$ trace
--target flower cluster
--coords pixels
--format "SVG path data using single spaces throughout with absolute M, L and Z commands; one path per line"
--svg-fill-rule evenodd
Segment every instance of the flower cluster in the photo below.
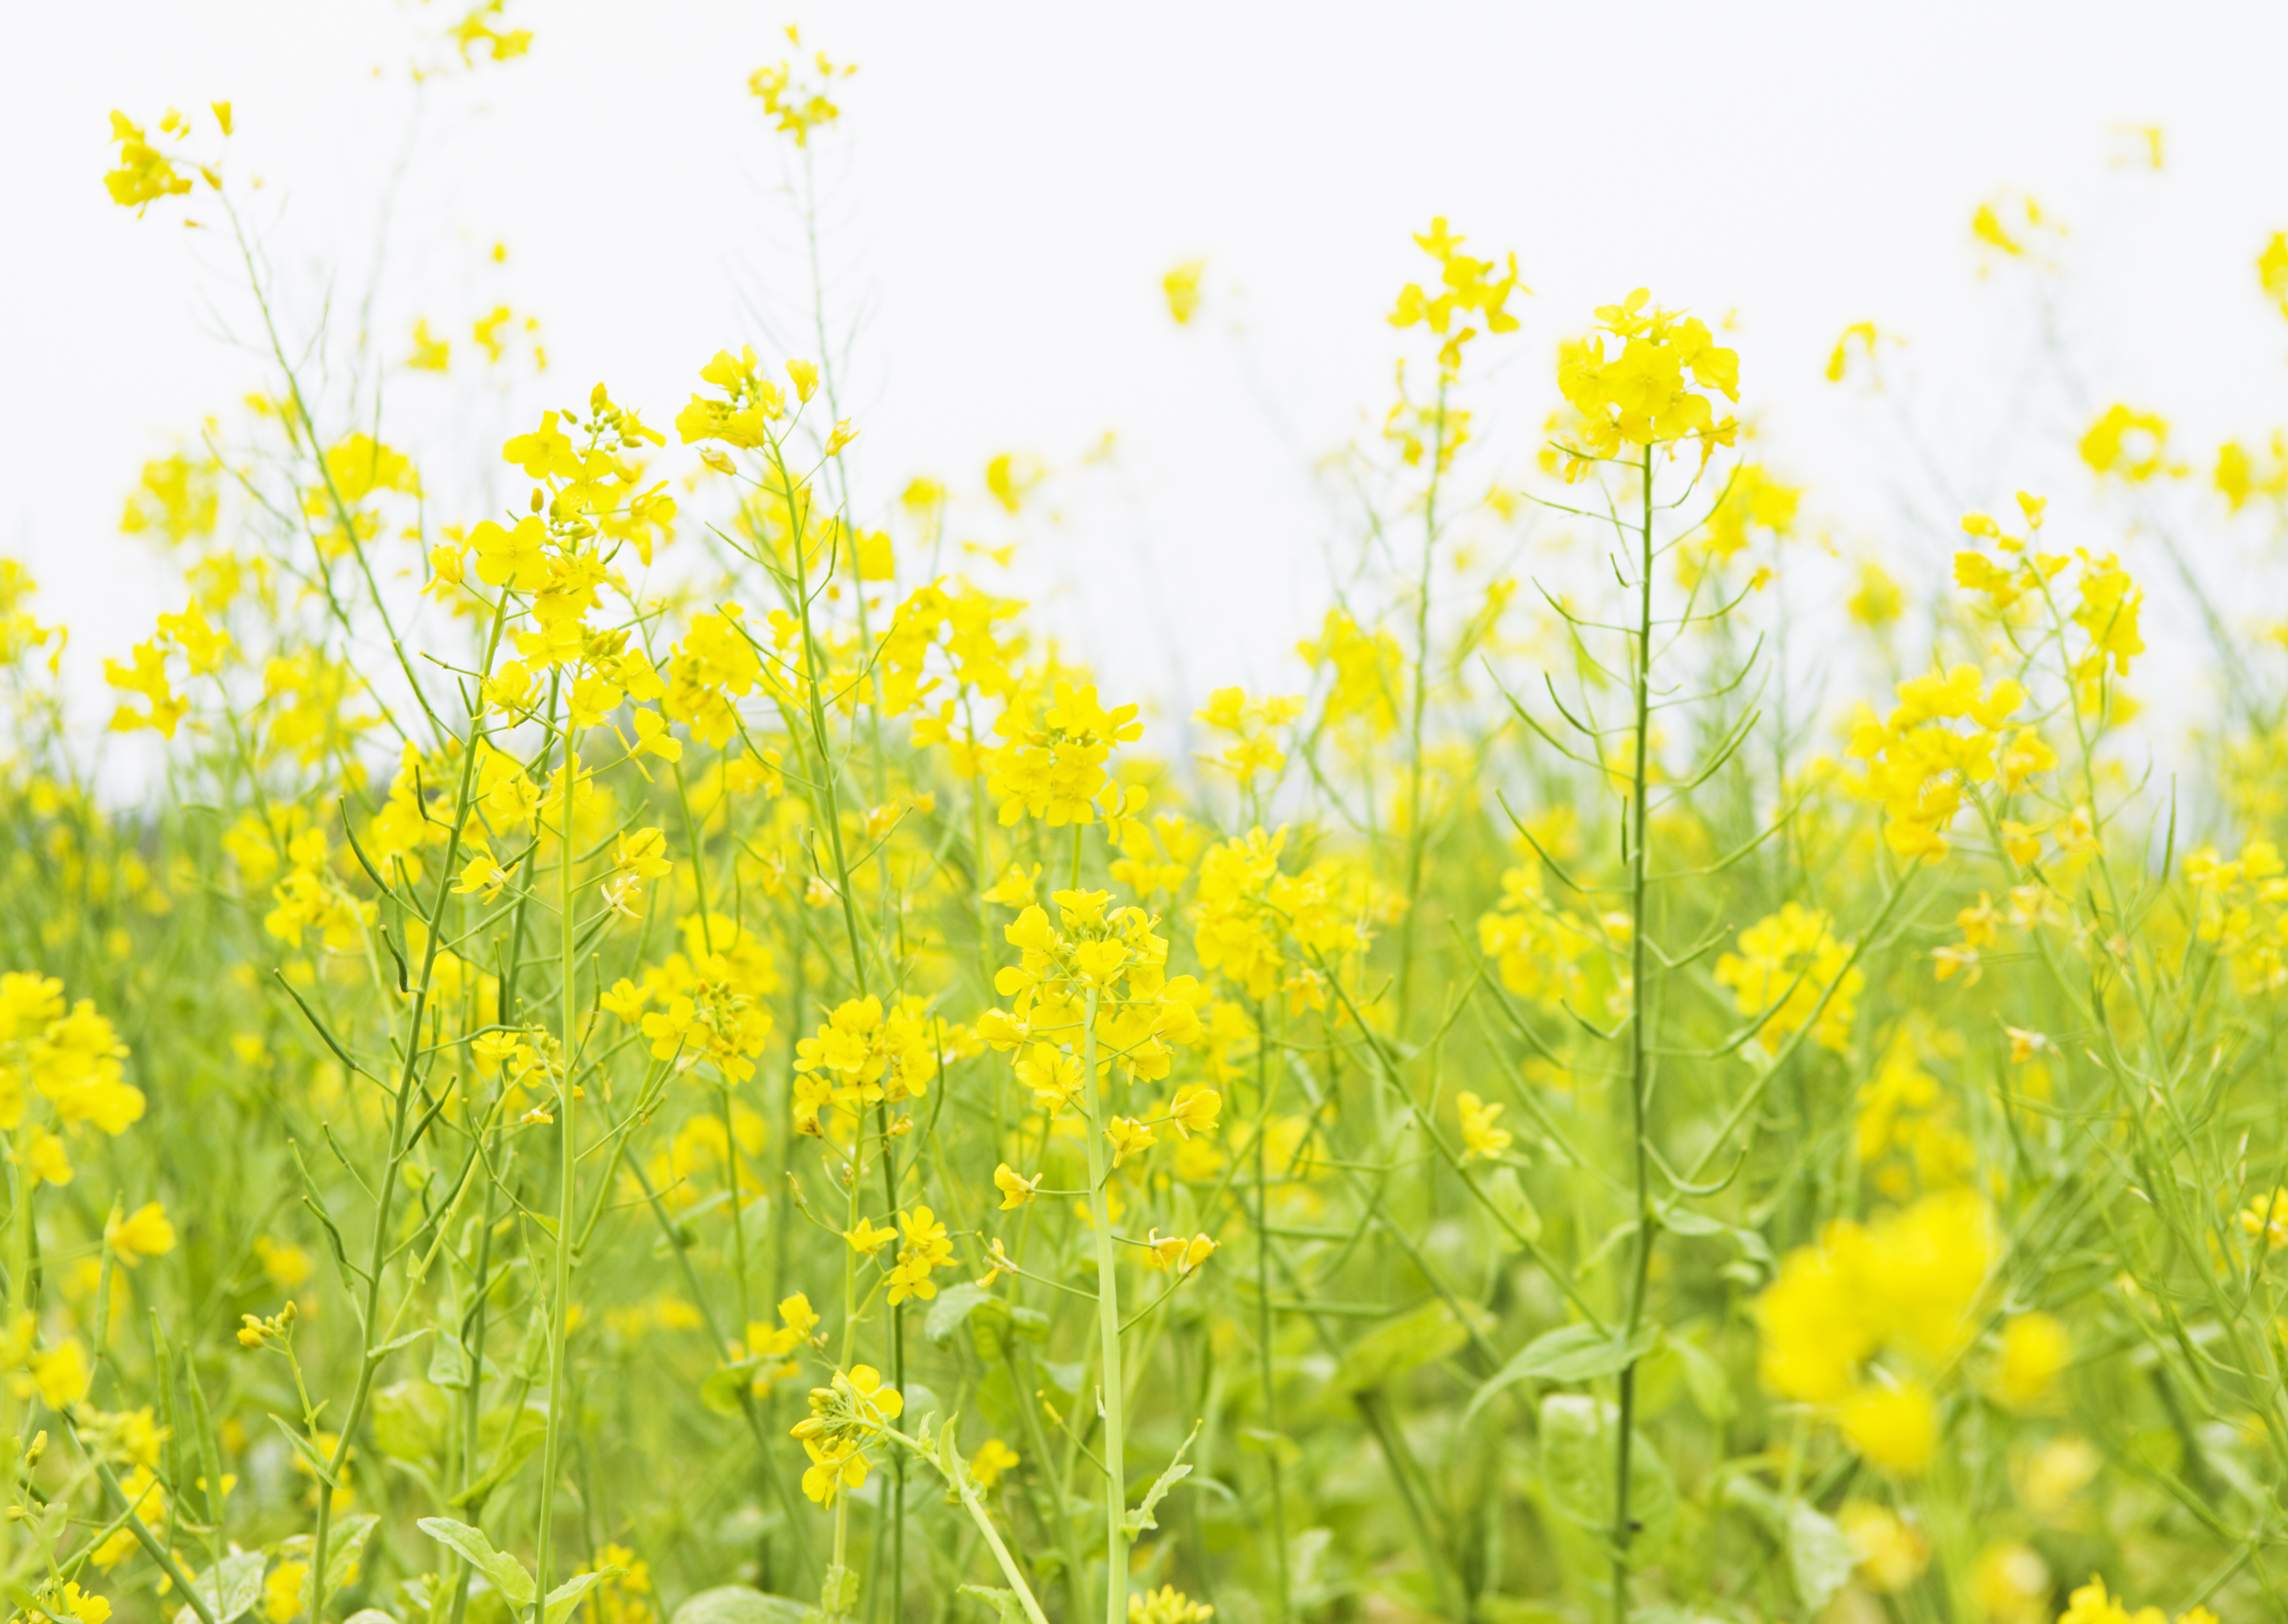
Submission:
M 1011 1010 L 989 1010 L 978 1024 L 979 1035 L 1004 1052 L 1029 1044 L 1025 1057 L 1037 1075 L 1060 1080 L 1034 1088 L 1070 1098 L 1082 1083 L 1077 1058 L 1088 1002 L 1095 999 L 1097 1055 L 1100 1075 L 1117 1066 L 1132 1079 L 1155 1080 L 1168 1075 L 1175 1047 L 1195 1043 L 1202 1034 L 1199 1010 L 1208 994 L 1193 977 L 1166 978 L 1167 942 L 1152 930 L 1156 921 L 1138 907 L 1111 908 L 1109 892 L 1066 890 L 1053 894 L 1056 920 L 1037 905 L 1026 907 L 1004 932 L 1009 944 L 1021 949 L 1020 963 L 998 970 L 994 986 L 1001 996 L 1013 1001 Z
M 2247 842 L 2236 858 L 2226 861 L 2213 846 L 2205 845 L 2188 857 L 2184 871 L 2195 894 L 2195 937 L 2229 963 L 2236 985 L 2244 991 L 2276 992 L 2288 985 L 2288 867 L 2274 842 L 2258 836 Z
M 679 923 L 686 949 L 646 970 L 640 984 L 624 977 L 601 996 L 602 1007 L 624 1022 L 639 1026 L 655 1058 L 673 1061 L 681 1068 L 709 1063 L 727 1082 L 738 1083 L 754 1075 L 753 1059 L 762 1052 L 775 1024 L 766 999 L 780 986 L 770 948 L 750 928 L 712 913 L 687 915 Z
M 2025 690 L 2006 676 L 1986 685 L 1975 665 L 1959 664 L 1903 681 L 1896 689 L 1899 704 L 1883 719 L 1862 704 L 1852 726 L 1846 755 L 1866 766 L 1855 788 L 1885 808 L 1884 839 L 1895 854 L 1911 859 L 1943 857 L 1949 847 L 1943 835 L 1960 808 L 1966 788 L 1997 781 L 2006 794 L 2022 789 L 2033 776 L 2056 766 L 2057 757 L 2030 725 L 2006 729 L 2007 719 L 2028 701 Z
M 835 65 L 823 52 L 814 52 L 811 60 L 816 74 L 815 82 L 804 78 L 801 66 L 787 60 L 756 69 L 748 80 L 748 89 L 778 131 L 790 136 L 797 147 L 806 147 L 811 131 L 832 125 L 839 117 L 840 108 L 828 98 L 827 91 L 837 78 L 846 78 L 857 71 L 854 64 Z M 788 43 L 800 49 L 799 30 L 790 25 L 784 29 Z
M 1480 951 L 1494 961 L 1503 986 L 1513 994 L 1554 1006 L 1576 996 L 1584 983 L 1579 963 L 1596 940 L 1590 926 L 1570 913 L 1552 904 L 1545 894 L 1539 866 L 1514 866 L 1503 872 L 1500 903 L 1478 917 Z
M 1459 252 L 1464 237 L 1450 231 L 1444 216 L 1434 219 L 1427 234 L 1417 234 L 1415 243 L 1438 265 L 1440 275 L 1434 291 L 1426 292 L 1420 283 L 1408 282 L 1402 289 L 1388 322 L 1400 329 L 1420 323 L 1447 341 L 1440 354 L 1442 372 L 1450 378 L 1458 368 L 1462 345 L 1476 336 L 1476 329 L 1466 326 L 1450 331 L 1455 317 L 1475 314 L 1484 321 L 1486 331 L 1498 335 L 1516 330 L 1519 321 L 1505 309 L 1511 294 L 1521 289 L 1515 255 L 1508 255 L 1505 275 L 1493 279 L 1494 263 Z
M 1021 689 L 993 726 L 1005 742 L 989 757 L 988 788 L 999 804 L 999 822 L 1013 826 L 1029 814 L 1053 828 L 1095 823 L 1100 807 L 1114 819 L 1132 816 L 1141 809 L 1144 792 L 1138 787 L 1123 791 L 1111 785 L 1105 767 L 1113 749 L 1142 737 L 1137 706 L 1124 705 L 1108 711 L 1099 702 L 1095 687 L 1058 679 L 1045 707 Z
M 1967 1190 L 1935 1193 L 1864 1225 L 1847 1219 L 1831 1223 L 1816 1244 L 1792 1251 L 1783 1261 L 1776 1279 L 1756 1301 L 1764 1382 L 1784 1398 L 1820 1406 L 1831 1414 L 1852 1446 L 1878 1465 L 1911 1474 L 1925 1468 L 1936 1445 L 1936 1418 L 1929 1380 L 1946 1370 L 1976 1329 L 1973 1315 L 1998 1254 L 1993 1223 L 1982 1200 Z M 1868 1363 L 1886 1352 L 1906 1368 L 1895 1372 Z
M 1327 612 L 1319 638 L 1299 644 L 1298 652 L 1312 668 L 1326 671 L 1329 686 L 1322 712 L 1330 725 L 1356 723 L 1370 739 L 1384 737 L 1396 728 L 1398 698 L 1404 690 L 1404 655 L 1395 638 L 1386 630 L 1363 629 L 1347 611 L 1337 607 Z
M 1717 345 L 1704 322 L 1680 313 L 1650 306 L 1648 290 L 1639 288 L 1619 304 L 1597 307 L 1595 331 L 1561 348 L 1558 388 L 1584 421 L 1575 439 L 1561 444 L 1568 481 L 1584 478 L 1596 461 L 1615 459 L 1625 444 L 1646 448 L 1698 440 L 1704 460 L 1718 447 L 1733 444 L 1737 432 L 1734 418 L 1717 420 L 1704 390 L 1717 391 L 1736 402 L 1738 378 L 1737 352 Z M 1619 342 L 1619 353 L 1608 358 L 1607 337 Z
M 1724 954 L 1714 967 L 1713 980 L 1734 992 L 1737 1009 L 1744 1016 L 1769 1016 L 1760 1024 L 1760 1037 L 1772 1049 L 1810 1022 L 1814 1040 L 1839 1054 L 1848 1046 L 1858 994 L 1864 986 L 1864 974 L 1852 963 L 1853 953 L 1834 937 L 1828 915 L 1791 901 L 1738 934 L 1736 951 Z
M 896 1388 L 886 1385 L 876 1367 L 861 1364 L 846 1372 L 836 1370 L 829 1385 L 812 1389 L 808 1397 L 809 1414 L 792 1427 L 791 1435 L 801 1441 L 811 1462 L 801 1482 L 806 1496 L 822 1505 L 831 1504 L 840 1492 L 862 1486 L 871 1464 L 864 1448 L 904 1412 L 904 1397 Z
M 1283 990 L 1295 1008 L 1323 1008 L 1327 996 L 1321 971 L 1304 964 L 1283 977 L 1283 934 L 1314 961 L 1363 951 L 1371 939 L 1368 927 L 1370 899 L 1344 882 L 1336 866 L 1322 863 L 1294 875 L 1278 867 L 1288 831 L 1257 828 L 1211 848 L 1201 861 L 1195 894 L 1194 947 L 1204 968 L 1218 971 L 1259 1002 Z
M 1195 718 L 1219 732 L 1231 736 L 1236 741 L 1212 758 L 1213 764 L 1230 772 L 1243 789 L 1250 788 L 1258 772 L 1277 773 L 1287 760 L 1269 730 L 1292 723 L 1304 710 L 1301 696 L 1268 696 L 1251 701 L 1243 689 L 1235 686 L 1214 691 Z
M 2083 548 L 2070 556 L 2038 551 L 2032 544 L 2044 522 L 2046 499 L 2021 491 L 2016 497 L 2029 526 L 2024 535 L 2009 535 L 1988 514 L 1974 511 L 1963 517 L 1965 533 L 1992 543 L 2004 557 L 1999 563 L 1977 551 L 1959 551 L 1953 561 L 1957 585 L 1984 595 L 1998 614 L 2007 613 L 2023 596 L 2054 597 L 2052 582 L 2077 562 L 2077 595 L 2068 618 L 2082 633 L 2081 646 L 2070 655 L 2069 674 L 2076 682 L 2092 685 L 2103 677 L 2109 663 L 2115 675 L 2127 677 L 2132 658 L 2145 650 L 2140 624 L 2144 592 L 2112 554 L 2098 557 Z
M 846 1128 L 855 1124 L 869 1106 L 896 1104 L 925 1095 L 939 1067 L 943 1035 L 925 999 L 910 994 L 886 1008 L 879 997 L 870 995 L 840 1003 L 811 1037 L 799 1040 L 794 1071 L 794 1121 L 798 1132 L 824 1136 L 830 1122 Z
M 2148 1605 L 2130 1612 L 2117 1596 L 2109 1596 L 2101 1577 L 2093 1574 L 2088 1584 L 2076 1588 L 2071 1594 L 2068 1609 L 2061 1615 L 2057 1624 L 2166 1624 L 2166 1616 L 2160 1608 Z M 2178 1615 L 2173 1624 L 2218 1624 L 2214 1614 L 2204 1606 L 2197 1605 Z

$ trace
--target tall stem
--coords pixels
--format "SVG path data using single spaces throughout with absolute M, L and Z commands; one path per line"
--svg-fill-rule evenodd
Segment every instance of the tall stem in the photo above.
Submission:
M 543 1610 L 552 1578 L 552 1512 L 563 1439 L 564 1412 L 568 1399 L 567 1358 L 572 1240 L 576 1224 L 576 1017 L 573 809 L 576 772 L 576 735 L 568 730 L 564 737 L 560 818 L 559 898 L 560 934 L 560 1084 L 559 1091 L 560 1192 L 554 1252 L 548 1406 L 536 1541 L 537 1592 L 534 1604 L 533 1624 L 543 1624 Z
M 1275 1404 L 1275 1314 L 1270 1294 L 1270 1233 L 1267 1212 L 1267 1146 L 1272 1100 L 1265 1001 L 1256 1001 L 1258 1128 L 1255 1136 L 1256 1225 L 1258 1232 L 1258 1327 L 1265 1429 L 1274 1435 L 1267 1453 L 1271 1493 L 1271 1530 L 1278 1588 L 1274 1618 L 1283 1622 L 1289 1614 L 1291 1588 L 1284 1528 L 1283 1485 L 1277 1443 L 1278 1419 Z
M 1640 603 L 1636 657 L 1633 662 L 1634 744 L 1630 810 L 1631 984 L 1629 1075 L 1636 1226 L 1633 1268 L 1622 1335 L 1625 1348 L 1633 1342 L 1642 1321 L 1654 1232 L 1649 1185 L 1647 1118 L 1650 1052 L 1647 1026 L 1648 1006 L 1647 941 L 1648 738 L 1654 558 L 1652 448 L 1646 446 L 1641 465 Z M 1633 1527 L 1630 1505 L 1636 1362 L 1633 1359 L 1620 1371 L 1615 1476 L 1613 1617 L 1616 1624 L 1625 1624 L 1629 1608 L 1628 1587 Z
M 1088 1141 L 1091 1208 L 1098 1263 L 1098 1294 L 1102 1364 L 1101 1390 L 1105 1424 L 1108 1576 L 1106 1583 L 1107 1624 L 1126 1624 L 1126 1541 L 1123 1524 L 1125 1513 L 1124 1421 L 1124 1393 L 1119 1343 L 1120 1322 L 1115 1247 L 1108 1200 L 1108 1168 L 1106 1160 L 1108 1084 L 1098 1073 L 1095 1025 L 1100 993 L 1092 986 L 1086 994 L 1083 1038 L 1083 1066 L 1089 1086 L 1091 1128 Z
M 1409 729 L 1410 774 L 1407 795 L 1407 897 L 1419 899 L 1425 858 L 1423 732 L 1431 671 L 1430 605 L 1438 527 L 1436 510 L 1446 454 L 1446 404 L 1448 383 L 1442 373 L 1434 425 L 1431 478 L 1425 494 L 1423 555 L 1415 606 L 1415 668 Z M 1420 909 L 1410 907 L 1401 925 L 1394 1031 L 1402 1035 L 1408 1027 L 1416 957 L 1416 917 Z

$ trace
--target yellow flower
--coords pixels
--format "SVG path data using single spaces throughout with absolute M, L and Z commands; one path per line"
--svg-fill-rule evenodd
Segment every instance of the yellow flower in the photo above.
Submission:
M 1970 1590 L 1982 1614 L 1995 1624 L 2049 1624 L 2050 1572 L 2040 1556 L 2030 1547 L 2016 1541 L 2000 1541 L 1988 1545 L 1980 1554 L 1973 1568 Z
M 786 1327 L 799 1338 L 806 1338 L 820 1321 L 820 1318 L 812 1308 L 805 1294 L 796 1293 L 778 1303 L 778 1311 Z
M 119 167 L 103 176 L 106 187 L 116 205 L 136 208 L 139 215 L 151 202 L 191 191 L 193 182 L 176 170 L 171 161 L 150 144 L 143 130 L 117 110 L 111 112 L 111 140 L 119 145 Z M 163 128 L 174 127 L 179 137 L 183 128 L 179 116 L 171 113 Z
M 290 1559 L 279 1563 L 264 1580 L 264 1615 L 274 1624 L 287 1624 L 303 1612 L 302 1594 L 309 1566 L 306 1561 Z
M 918 1207 L 910 1214 L 900 1215 L 899 1223 L 906 1236 L 891 1274 L 890 1303 L 894 1306 L 910 1298 L 929 1299 L 936 1295 L 936 1286 L 929 1279 L 930 1270 L 950 1263 L 953 1250 L 947 1231 L 927 1207 Z
M 1040 865 L 1034 865 L 1029 875 L 1022 865 L 1013 862 L 997 881 L 980 893 L 984 900 L 1004 907 L 1023 907 L 1035 903 L 1037 884 L 1041 872 Z
M 969 1462 L 971 1472 L 981 1486 L 990 1489 L 1002 1474 L 1015 1468 L 1020 1462 L 1020 1455 L 997 1438 L 990 1438 L 981 1443 Z
M 65 1406 L 77 1401 L 85 1395 L 91 1377 L 84 1351 L 76 1339 L 66 1338 L 52 1349 L 33 1353 L 29 1359 L 30 1388 L 35 1388 L 52 1408 L 62 1409 Z
M 1189 1084 L 1178 1090 L 1169 1108 L 1168 1115 L 1181 1137 L 1188 1138 L 1192 1133 L 1212 1134 L 1218 1122 L 1221 1102 L 1219 1093 L 1204 1084 Z
M 1864 986 L 1864 974 L 1852 963 L 1849 950 L 1833 937 L 1828 915 L 1789 901 L 1778 911 L 1739 933 L 1737 952 L 1722 955 L 1712 973 L 1715 982 L 1734 990 L 1736 1006 L 1742 1015 L 1760 1016 L 1769 1010 L 1758 1036 L 1771 1050 L 1819 1013 L 1811 1035 L 1823 1046 L 1840 1054 L 1848 1045 L 1857 994 Z
M 1084 1077 L 1080 1059 L 1043 1042 L 1032 1044 L 1014 1067 L 1018 1081 L 1032 1089 L 1036 1102 L 1052 1110 L 1074 1103 Z
M 822 1507 L 830 1505 L 842 1490 L 862 1486 L 870 1464 L 852 1442 L 835 1439 L 821 1440 L 805 1438 L 802 1444 L 813 1464 L 805 1472 L 801 1484 L 806 1496 Z
M 1180 325 L 1188 324 L 1196 312 L 1200 302 L 1200 285 L 1205 266 L 1205 260 L 1196 258 L 1178 265 L 1167 272 L 1162 279 L 1162 287 L 1172 319 Z
M 172 1251 L 176 1242 L 176 1232 L 160 1203 L 151 1201 L 123 1219 L 115 1218 L 107 1224 L 106 1239 L 116 1257 L 129 1267 L 138 1266 L 144 1258 Z
M 1994 1374 L 1995 1393 L 2004 1403 L 2018 1409 L 2031 1406 L 2044 1397 L 2071 1356 L 2071 1342 L 2064 1324 L 2047 1313 L 2031 1312 L 2013 1317 L 2002 1328 L 2000 1358 Z
M 449 369 L 450 342 L 433 334 L 425 318 L 417 319 L 412 335 L 412 352 L 406 363 L 409 368 L 443 373 Z
M 2169 470 L 2165 463 L 2168 424 L 2157 414 L 2136 411 L 2118 402 L 2107 408 L 2082 438 L 2078 448 L 2083 460 L 2096 474 L 2119 478 L 2131 482 L 2141 482 Z
M 302 1247 L 290 1242 L 282 1243 L 265 1235 L 257 1237 L 253 1243 L 253 1249 L 269 1282 L 281 1292 L 291 1294 L 307 1282 L 315 1271 L 315 1264 L 310 1254 Z
M 1505 1108 L 1500 1103 L 1486 1104 L 1474 1092 L 1462 1091 L 1457 1098 L 1465 1151 L 1463 1161 L 1477 1158 L 1494 1159 L 1505 1153 L 1513 1141 L 1513 1134 L 1495 1125 L 1495 1120 Z
M 1156 1591 L 1133 1592 L 1128 1596 L 1128 1624 L 1204 1624 L 1215 1613 L 1214 1606 L 1192 1600 L 1171 1586 L 1164 1586 Z
M 1105 1129 L 1105 1137 L 1111 1145 L 1114 1153 L 1113 1165 L 1117 1168 L 1127 1156 L 1138 1153 L 1156 1143 L 1156 1137 L 1149 1127 L 1132 1117 L 1123 1116 L 1113 1118 Z
M 1927 1196 L 1903 1211 L 1887 1214 L 1867 1226 L 1845 1219 L 1830 1224 L 1817 1245 L 1798 1248 L 1783 1259 L 1776 1279 L 1757 1300 L 1761 1374 L 1768 1385 L 1785 1398 L 1826 1406 L 1844 1401 L 1858 1389 L 1857 1367 L 1881 1347 L 1893 1347 L 1934 1370 L 1949 1363 L 1972 1328 L 1972 1312 L 1998 1249 L 1983 1201 L 1966 1189 L 1955 1189 Z
M 749 78 L 748 88 L 779 131 L 790 136 L 797 147 L 806 147 L 811 131 L 830 126 L 838 119 L 840 108 L 827 97 L 826 91 L 837 77 L 846 77 L 857 71 L 853 64 L 835 65 L 822 52 L 812 58 L 818 77 L 814 81 L 806 76 L 810 64 L 785 60 L 757 69 Z M 798 31 L 790 26 L 785 30 L 790 43 L 799 46 Z
M 1929 1558 L 1929 1545 L 1919 1531 L 1888 1508 L 1857 1501 L 1846 1503 L 1836 1517 L 1851 1548 L 1858 1571 L 1879 1590 L 1894 1594 L 1903 1591 L 1921 1573 Z
M 43 1129 L 33 1130 L 28 1159 L 31 1176 L 35 1180 L 60 1186 L 69 1184 L 75 1176 L 63 1140 L 57 1136 Z
M 1936 1447 L 1936 1412 L 1929 1391 L 1917 1382 L 1895 1386 L 1864 1388 L 1845 1398 L 1838 1409 L 1838 1423 L 1847 1443 L 1868 1461 L 1888 1470 L 1909 1477 L 1925 1470 Z
M 994 1183 L 1001 1193 L 1000 1210 L 1013 1210 L 1033 1200 L 1041 1175 L 1037 1175 L 1029 1179 L 1021 1176 L 1005 1162 L 997 1166 L 994 1175 Z
M 896 1239 L 896 1231 L 893 1228 L 877 1228 L 869 1217 L 862 1217 L 855 1229 L 844 1232 L 845 1238 L 853 1248 L 870 1257 Z
M 1217 1243 L 1204 1233 L 1196 1234 L 1188 1241 L 1180 1236 L 1160 1237 L 1156 1228 L 1149 1232 L 1146 1243 L 1148 1262 L 1156 1269 L 1164 1271 L 1172 1270 L 1180 1274 L 1188 1274 L 1203 1264 L 1216 1248 Z
M 897 1389 L 885 1386 L 881 1374 L 874 1367 L 862 1364 L 852 1367 L 846 1379 L 857 1401 L 857 1406 L 862 1418 L 877 1422 L 894 1421 L 902 1414 L 903 1398 Z
M 2288 1244 L 2288 1187 L 2276 1188 L 2270 1195 L 2252 1200 L 2239 1216 L 2240 1225 L 2251 1237 L 2262 1236 L 2268 1248 L 2275 1249 Z

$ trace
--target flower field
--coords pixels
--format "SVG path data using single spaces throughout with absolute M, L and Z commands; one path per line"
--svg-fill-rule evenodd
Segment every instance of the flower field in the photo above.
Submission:
M 19 1619 L 579 1624 L 2242 1624 L 2288 1612 L 2288 1365 L 2278 1255 L 2288 1240 L 2282 640 L 2257 590 L 2220 600 L 2197 560 L 2288 518 L 2288 440 L 2189 445 L 2151 410 L 2103 403 L 2071 445 L 2076 518 L 2009 484 L 1961 519 L 1935 593 L 1816 537 L 1803 490 L 1758 450 L 1756 348 L 1678 289 L 1615 289 L 1551 355 L 1526 346 L 1519 257 L 1433 218 L 1381 309 L 1396 383 L 1334 468 L 1355 546 L 1281 692 L 1117 693 L 1005 585 L 1005 544 L 1066 471 L 1017 456 L 870 503 L 850 471 L 867 448 L 833 346 L 693 354 L 679 400 L 562 381 L 486 460 L 489 509 L 425 483 L 391 379 L 481 391 L 490 370 L 545 368 L 536 325 L 508 308 L 369 336 L 337 367 L 288 318 L 229 104 L 112 113 L 108 194 L 153 232 L 190 214 L 242 264 L 263 390 L 144 469 L 123 514 L 176 606 L 101 652 L 99 693 L 75 688 L 29 571 L 0 558 L 0 1129 L 5 1129 L 0 1584 Z M 841 64 L 790 34 L 749 83 L 756 144 L 798 176 L 846 131 Z M 2037 268 L 2056 222 L 2014 196 L 1966 212 L 1973 245 L 2006 275 Z M 490 0 L 451 36 L 462 67 L 493 72 L 532 43 Z M 1863 323 L 1835 345 L 1835 388 L 1879 396 L 1896 346 Z M 1809 685 L 1788 651 L 1823 638 L 1865 652 L 1870 681 Z M 1491 377 L 1532 373 L 1547 421 L 1521 437 L 1482 405 Z M 1194 262 L 1161 283 L 1172 330 L 1206 320 L 1217 293 Z M 2288 238 L 2246 271 L 2288 317 Z

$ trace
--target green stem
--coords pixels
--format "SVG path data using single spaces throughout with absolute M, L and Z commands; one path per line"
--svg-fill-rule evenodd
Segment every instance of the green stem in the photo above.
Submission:
M 533 1612 L 534 1624 L 543 1624 L 544 1602 L 552 1580 L 553 1504 L 563 1446 L 564 1413 L 568 1402 L 567 1357 L 572 1239 L 576 1224 L 576 1162 L 575 1078 L 576 1072 L 576 934 L 574 917 L 575 857 L 573 819 L 576 773 L 576 733 L 568 730 L 562 740 L 559 877 L 561 1071 L 559 1095 L 560 1178 L 559 1208 L 554 1240 L 548 1408 L 537 1527 L 536 1532 L 537 1586 Z
M 1108 1081 L 1098 1071 L 1095 1025 L 1101 992 L 1092 986 L 1086 994 L 1083 1035 L 1083 1066 L 1090 1089 L 1090 1133 L 1088 1140 L 1090 1200 L 1098 1264 L 1098 1299 L 1102 1364 L 1101 1388 L 1105 1425 L 1108 1572 L 1106 1585 L 1106 1624 L 1126 1624 L 1126 1565 L 1124 1390 L 1119 1340 L 1120 1321 L 1116 1253 L 1108 1200 L 1108 1168 L 1106 1160 Z
M 1267 1453 L 1271 1495 L 1271 1531 L 1278 1586 L 1274 1618 L 1284 1621 L 1289 1612 L 1291 1585 L 1284 1534 L 1283 1491 L 1277 1437 L 1278 1422 L 1275 1404 L 1275 1320 L 1270 1287 L 1270 1229 L 1267 1214 L 1267 1146 L 1272 1082 L 1268 1065 L 1268 1036 L 1264 1027 L 1267 1004 L 1259 1000 L 1256 1003 L 1258 1107 L 1259 1121 L 1254 1137 L 1258 1256 L 1258 1330 L 1264 1427 L 1273 1437 Z
M 1633 1264 L 1627 1310 L 1621 1334 L 1625 1348 L 1635 1336 L 1642 1320 L 1655 1231 L 1649 1182 L 1647 1126 L 1649 1064 L 1647 934 L 1648 739 L 1654 556 L 1652 451 L 1648 444 L 1641 463 L 1641 502 L 1638 647 L 1633 667 L 1634 741 L 1632 786 L 1630 873 L 1632 955 L 1629 1075 L 1636 1227 Z M 1613 1530 L 1613 1618 L 1616 1624 L 1625 1624 L 1629 1607 L 1630 1548 L 1633 1531 L 1630 1513 L 1633 1420 L 1636 1393 L 1636 1361 L 1633 1359 L 1619 1373 Z

